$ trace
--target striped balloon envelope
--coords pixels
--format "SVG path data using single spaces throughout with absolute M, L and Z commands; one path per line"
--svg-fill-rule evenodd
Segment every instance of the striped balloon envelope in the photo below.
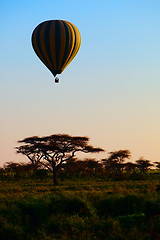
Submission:
M 35 52 L 40 59 L 52 73 L 54 77 L 58 74 L 62 73 L 63 71 L 73 59 L 77 53 L 80 47 L 81 42 L 81 38 L 80 33 L 76 26 L 71 23 L 67 21 L 61 20 L 50 20 L 41 23 L 35 28 L 32 34 L 32 45 Z

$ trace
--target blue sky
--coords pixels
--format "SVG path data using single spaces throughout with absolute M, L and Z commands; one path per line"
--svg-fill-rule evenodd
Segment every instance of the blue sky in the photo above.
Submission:
M 110 0 L 53 1 L 29 1 L 12 0 L 8 1 L 1 1 L 0 6 L 1 29 L 0 48 L 1 57 L 0 62 L 0 106 L 1 114 L 0 123 L 1 129 L 0 140 L 1 144 L 0 161 L 1 166 L 5 161 L 24 161 L 25 157 L 16 155 L 14 149 L 18 140 L 28 136 L 39 135 L 46 135 L 56 133 L 67 133 L 73 135 L 89 136 L 93 145 L 106 149 L 106 154 L 93 156 L 99 158 L 107 156 L 107 152 L 122 149 L 127 149 L 131 150 L 133 161 L 142 156 L 153 161 L 160 161 L 160 150 L 159 146 L 160 138 L 160 33 L 160 2 L 156 0 L 149 1 L 145 0 Z M 50 72 L 36 56 L 31 45 L 31 36 L 34 29 L 39 23 L 51 19 L 62 19 L 70 21 L 77 26 L 81 34 L 82 42 L 79 52 L 75 58 L 60 76 L 60 83 L 55 86 L 53 77 Z

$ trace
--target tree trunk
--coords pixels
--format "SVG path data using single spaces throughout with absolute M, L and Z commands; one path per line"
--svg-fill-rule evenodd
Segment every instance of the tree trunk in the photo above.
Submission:
M 54 185 L 58 185 L 57 176 L 57 172 L 54 166 L 52 173 L 53 173 L 53 183 Z

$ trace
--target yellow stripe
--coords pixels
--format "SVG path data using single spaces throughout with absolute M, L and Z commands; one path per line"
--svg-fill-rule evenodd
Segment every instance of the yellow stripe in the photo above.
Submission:
M 65 63 L 62 68 L 62 71 L 66 68 L 76 55 L 80 47 L 81 42 L 81 38 L 80 33 L 76 26 L 71 23 L 68 23 L 71 25 L 73 32 L 74 35 L 77 43 L 76 44 L 75 48 L 73 52 L 71 51 L 70 55 L 66 62 Z M 74 30 L 75 28 L 75 34 L 74 32 L 73 28 Z
M 61 73 L 63 71 L 65 67 L 64 67 L 67 63 L 68 62 L 74 46 L 75 40 L 75 36 L 74 31 L 72 27 L 69 22 L 65 21 L 63 22 L 66 22 L 70 32 L 69 37 L 69 46 L 68 55 L 65 62 L 61 68 Z
M 81 41 L 81 39 L 79 31 L 76 27 L 72 24 L 75 30 L 75 32 L 76 36 L 75 36 L 77 43 L 76 41 L 76 45 L 75 48 L 70 57 L 69 61 L 65 67 L 68 66 L 68 65 L 73 59 L 76 55 L 80 47 Z

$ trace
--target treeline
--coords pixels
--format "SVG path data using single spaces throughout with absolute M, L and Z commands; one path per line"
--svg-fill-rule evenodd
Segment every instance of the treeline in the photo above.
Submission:
M 118 180 L 127 178 L 134 179 L 140 179 L 146 176 L 153 169 L 160 170 L 160 162 L 156 162 L 153 164 L 148 160 L 141 158 L 134 163 L 132 162 L 121 162 L 120 163 L 118 159 L 113 159 L 107 158 L 109 159 L 103 159 L 100 161 L 95 160 L 97 159 L 89 159 L 81 160 L 73 159 L 67 162 L 63 167 L 59 173 L 62 176 L 70 178 L 73 177 L 92 177 L 116 179 Z
M 76 158 L 72 158 L 61 165 L 58 172 L 58 176 L 60 179 L 71 178 L 76 178 L 85 177 L 89 178 L 94 177 L 98 178 L 123 179 L 127 178 L 132 179 L 140 179 L 146 176 L 151 169 L 155 169 L 160 170 L 160 162 L 151 163 L 151 161 L 143 158 L 142 157 L 134 162 L 126 161 L 131 157 L 130 150 L 120 150 L 118 151 L 110 152 L 108 158 L 103 159 L 99 161 L 95 159 L 89 158 L 82 160 Z M 3 180 L 13 180 L 29 178 L 35 178 L 43 180 L 44 178 L 48 178 L 52 175 L 48 168 L 44 166 L 37 162 L 35 163 L 24 163 L 6 162 L 2 168 L 0 168 L 0 178 L 3 182 Z
M 1 181 L 8 180 L 28 179 L 35 178 L 42 179 L 48 176 L 48 170 L 41 167 L 41 165 L 37 163 L 33 164 L 34 163 L 28 163 L 20 162 L 22 163 L 17 163 L 10 161 L 12 162 L 6 162 L 2 168 L 0 168 L 0 179 Z

